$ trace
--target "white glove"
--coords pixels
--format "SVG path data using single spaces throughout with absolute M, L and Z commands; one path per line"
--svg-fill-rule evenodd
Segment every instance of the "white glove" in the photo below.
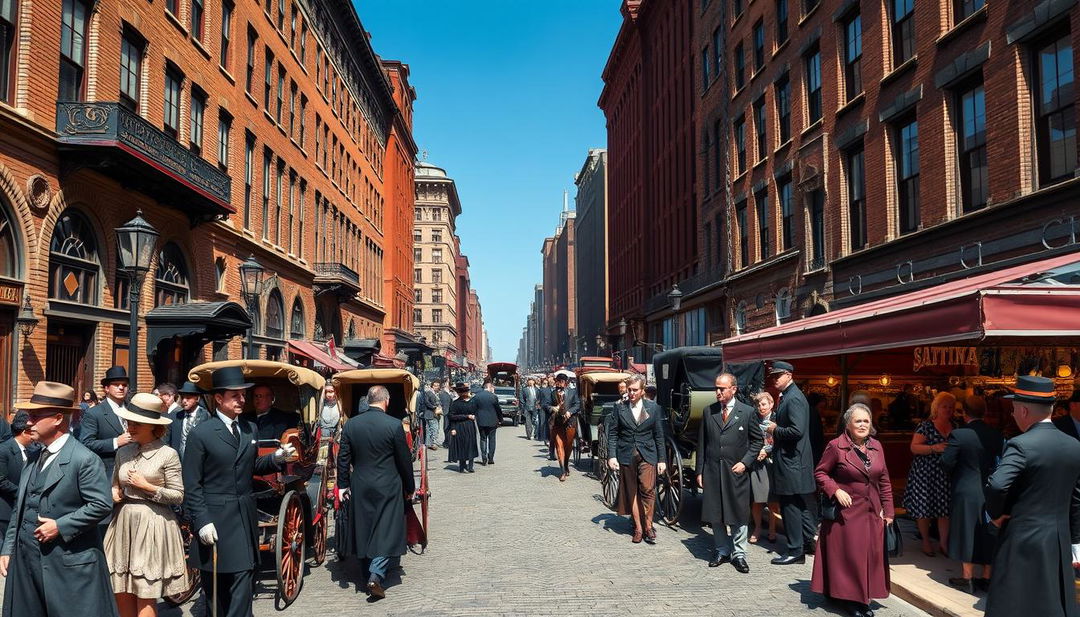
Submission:
M 347 488 L 337 488 L 337 496 L 340 501 L 344 501 L 348 500 L 351 491 Z
M 1077 564 L 1080 564 L 1080 544 L 1071 544 L 1072 560 L 1073 568 L 1077 567 Z
M 281 463 L 290 460 L 296 455 L 296 449 L 291 443 L 284 443 L 274 453 L 273 457 L 276 463 Z
M 200 539 L 204 544 L 211 545 L 217 544 L 218 536 L 214 523 L 209 523 L 201 528 L 198 533 Z

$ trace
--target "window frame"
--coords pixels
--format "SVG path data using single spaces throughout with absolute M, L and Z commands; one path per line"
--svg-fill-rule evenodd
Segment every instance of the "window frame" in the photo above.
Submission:
M 848 237 L 848 245 L 850 253 L 861 250 L 868 246 L 867 225 L 865 168 L 865 145 L 861 142 L 843 151 L 845 166 L 847 197 Z
M 763 19 L 759 19 L 753 26 L 752 33 L 754 61 L 754 72 L 755 74 L 763 68 L 765 63 L 765 29 Z
M 1057 60 L 1062 57 L 1067 58 L 1072 64 L 1073 54 L 1071 32 L 1068 27 L 1062 26 L 1046 34 L 1031 45 L 1031 55 L 1033 86 L 1031 90 L 1033 97 L 1033 108 L 1038 178 L 1040 187 L 1049 186 L 1075 177 L 1077 168 L 1076 147 L 1075 67 L 1073 63 L 1064 74 L 1059 68 Z M 1058 48 L 1054 55 L 1055 63 L 1055 82 L 1060 83 L 1060 76 L 1067 73 L 1072 80 L 1069 84 L 1067 93 L 1051 95 L 1060 102 L 1056 106 L 1043 100 L 1042 93 L 1048 88 L 1044 85 L 1042 53 L 1052 45 Z M 1066 169 L 1061 173 L 1055 174 L 1054 165 L 1053 144 L 1050 140 L 1052 117 L 1058 116 L 1067 122 L 1071 119 L 1072 133 L 1072 147 L 1060 148 L 1064 155 L 1067 168 L 1071 156 L 1071 169 Z M 1060 48 L 1062 42 L 1068 44 L 1070 53 L 1062 54 Z
M 164 131 L 175 139 L 179 139 L 180 133 L 180 124 L 182 120 L 182 100 L 184 77 L 183 73 L 174 64 L 166 63 L 166 71 L 163 104 L 163 123 Z M 174 89 L 171 85 L 176 84 Z M 169 123 L 174 121 L 175 125 Z
M 231 58 L 231 38 L 232 20 L 235 8 L 234 4 L 228 0 L 223 0 L 222 7 L 221 28 L 219 46 L 219 65 L 228 71 Z
M 777 133 L 778 145 L 785 144 L 792 139 L 791 130 L 791 100 L 790 77 L 790 73 L 786 73 L 774 84 L 775 94 L 775 103 L 777 115 Z
M 804 56 L 804 83 L 806 102 L 807 126 L 811 126 L 823 118 L 823 96 L 820 47 L 816 42 Z
M 914 21 L 915 11 L 915 0 L 891 0 L 890 26 L 893 68 L 899 67 L 916 55 L 916 29 Z M 902 16 L 899 12 L 901 5 L 906 11 Z
M 13 102 L 15 89 L 19 41 L 20 13 L 21 5 L 20 0 L 6 0 L 7 13 L 0 12 L 0 29 L 5 34 L 0 43 L 0 100 L 9 104 Z
M 849 102 L 863 92 L 861 59 L 862 55 L 862 36 L 861 13 L 855 12 L 844 20 L 842 28 L 843 32 L 842 44 L 844 80 L 846 101 Z M 851 30 L 857 23 L 857 33 Z M 853 49 L 856 45 L 857 47 L 853 55 Z
M 970 80 L 955 90 L 956 116 L 955 134 L 957 153 L 957 162 L 960 178 L 960 191 L 961 213 L 967 213 L 982 209 L 987 205 L 989 197 L 989 163 L 987 155 L 985 87 L 981 75 L 976 79 Z M 968 94 L 972 95 L 972 107 L 969 115 Z M 976 175 L 981 180 L 976 187 Z M 969 136 L 969 128 L 973 129 L 973 134 Z M 981 100 L 981 113 L 978 109 Z
M 918 230 L 921 222 L 921 209 L 919 185 L 920 167 L 919 169 L 918 119 L 914 113 L 908 113 L 893 122 L 894 156 L 894 169 L 896 185 L 897 209 L 897 230 L 901 236 Z M 905 133 L 914 126 L 914 149 L 907 144 L 912 141 Z
M 141 107 L 141 94 L 143 78 L 143 63 L 145 56 L 146 39 L 136 31 L 125 24 L 121 39 L 119 86 L 119 102 L 133 113 L 139 114 Z M 135 61 L 131 62 L 133 51 L 135 55 Z
M 62 0 L 60 59 L 58 101 L 84 101 L 86 96 L 86 68 L 88 53 L 88 30 L 92 15 L 90 4 L 82 0 Z M 77 11 L 80 7 L 82 11 L 81 25 L 82 29 L 78 32 Z M 65 66 L 70 72 L 67 85 L 70 87 L 65 88 Z M 65 44 L 65 36 L 69 39 Z
M 190 90 L 189 127 L 189 139 L 190 149 L 201 156 L 204 138 L 205 115 L 208 98 L 205 92 L 193 84 Z
M 770 236 L 768 192 L 767 187 L 763 187 L 754 193 L 755 207 L 755 213 L 757 218 L 758 234 L 758 250 L 759 260 L 763 261 L 769 258 L 772 251 Z

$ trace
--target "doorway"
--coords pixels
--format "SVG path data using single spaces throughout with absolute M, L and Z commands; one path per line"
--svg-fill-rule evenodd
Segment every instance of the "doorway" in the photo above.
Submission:
M 73 386 L 80 400 L 83 391 L 96 390 L 93 386 L 92 373 L 93 362 L 91 341 L 93 340 L 94 327 L 68 322 L 53 323 L 50 319 L 47 335 L 47 349 L 45 379 Z

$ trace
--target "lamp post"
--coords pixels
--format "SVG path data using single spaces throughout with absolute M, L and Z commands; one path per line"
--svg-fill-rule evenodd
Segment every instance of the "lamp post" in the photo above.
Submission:
M 39 322 L 39 318 L 34 313 L 29 294 L 25 294 L 24 301 L 21 309 L 16 318 L 16 322 L 25 347 L 29 345 L 29 339 Z
M 679 347 L 679 325 L 678 318 L 683 294 L 676 283 L 667 295 L 673 310 L 673 347 Z
M 134 218 L 115 230 L 118 249 L 119 270 L 127 274 L 129 281 L 129 298 L 130 320 L 129 343 L 129 362 L 128 371 L 130 392 L 137 392 L 138 324 L 138 316 L 141 292 L 154 247 L 160 234 L 142 216 L 142 211 L 138 210 Z
M 251 325 L 248 330 L 246 358 L 250 359 L 254 357 L 254 351 L 253 334 L 256 316 L 258 297 L 260 293 L 265 269 L 260 263 L 256 261 L 253 255 L 249 255 L 249 258 L 238 267 L 241 279 L 241 291 L 248 308 Z

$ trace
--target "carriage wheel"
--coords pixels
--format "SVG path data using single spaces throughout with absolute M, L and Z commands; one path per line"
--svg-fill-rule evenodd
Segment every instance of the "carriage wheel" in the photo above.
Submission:
M 428 483 L 428 457 L 426 447 L 420 459 L 419 480 L 416 492 L 416 500 L 419 501 L 421 508 L 420 522 L 423 530 L 423 535 L 421 543 L 416 545 L 409 545 L 408 549 L 415 554 L 419 555 L 424 553 L 429 540 L 429 507 L 430 491 Z
M 329 511 L 329 468 L 323 468 L 318 495 L 318 503 L 312 513 L 313 520 L 312 529 L 312 539 L 313 565 L 318 566 L 326 560 Z
M 682 458 L 674 442 L 668 437 L 666 458 L 667 468 L 664 474 L 658 474 L 657 483 L 657 501 L 658 505 L 657 512 L 665 523 L 670 526 L 677 524 L 683 506 L 683 481 Z
M 163 600 L 172 606 L 178 607 L 184 604 L 193 598 L 197 593 L 200 588 L 201 576 L 201 570 L 188 565 L 186 566 L 189 585 L 187 589 L 179 593 L 164 597 Z M 181 535 L 185 549 L 185 555 L 188 555 L 193 538 L 189 523 L 182 523 L 180 526 Z
M 280 605 L 279 610 L 289 606 L 298 596 L 303 584 L 305 547 L 304 538 L 304 512 L 300 495 L 295 491 L 289 491 L 282 500 L 278 517 L 275 544 L 276 570 L 278 586 L 278 600 Z

